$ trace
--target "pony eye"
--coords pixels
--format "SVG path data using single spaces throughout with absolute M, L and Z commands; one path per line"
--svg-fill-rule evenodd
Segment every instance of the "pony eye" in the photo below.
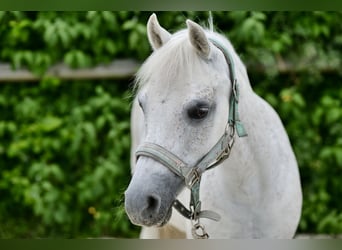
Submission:
M 203 119 L 208 115 L 209 111 L 209 106 L 206 104 L 200 103 L 196 103 L 189 108 L 187 112 L 189 118 L 193 119 L 194 120 L 199 120 Z

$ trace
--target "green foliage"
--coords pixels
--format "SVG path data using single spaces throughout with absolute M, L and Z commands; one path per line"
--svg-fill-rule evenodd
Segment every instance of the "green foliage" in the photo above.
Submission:
M 145 57 L 149 47 L 146 38 L 146 32 L 145 27 L 142 23 L 138 22 L 138 13 L 124 12 L 115 13 L 107 11 L 102 12 L 91 11 L 87 12 L 7 12 L 0 15 L 1 52 L 0 57 L 3 61 L 11 61 L 15 69 L 23 65 L 27 66 L 36 73 L 42 73 L 52 64 L 62 61 L 73 67 L 86 67 L 108 62 L 112 61 L 116 57 L 126 57 L 133 54 L 141 58 Z
M 137 235 L 137 228 L 130 225 L 123 208 L 123 193 L 130 179 L 129 160 L 129 116 L 130 104 L 128 82 L 96 81 L 61 81 L 57 79 L 44 77 L 40 83 L 6 83 L 0 85 L 0 198 L 0 237 L 93 237 L 105 235 L 120 237 L 132 237 Z M 242 59 L 247 63 L 250 79 L 256 92 L 274 106 L 284 122 L 295 151 L 300 168 L 304 199 L 302 218 L 299 227 L 299 232 L 322 233 L 342 233 L 342 190 L 340 182 L 342 167 L 342 114 L 341 103 L 342 97 L 341 78 L 342 38 L 342 12 L 239 12 L 213 12 L 215 26 L 229 38 Z M 10 63 L 14 68 L 27 67 L 36 74 L 42 74 L 54 63 L 64 62 L 74 68 L 87 67 L 110 62 L 115 58 L 133 57 L 143 61 L 151 52 L 146 35 L 146 21 L 151 13 L 145 12 L 0 12 L 0 61 Z M 184 21 L 188 18 L 207 26 L 208 12 L 160 12 L 157 19 L 170 33 L 186 27 Z M 287 68 L 287 63 L 295 69 Z M 253 66 L 262 65 L 261 69 Z
M 2 200 L 0 221 L 1 225 L 14 224 L 16 220 L 25 220 L 25 216 L 34 216 L 37 223 L 24 225 L 19 232 L 14 233 L 4 225 L 0 231 L 2 237 L 44 237 L 53 236 L 74 237 L 82 235 L 90 235 L 94 236 L 106 234 L 131 235 L 132 228 L 124 214 L 123 207 L 123 189 L 128 184 L 129 168 L 129 147 L 130 143 L 129 128 L 129 102 L 123 88 L 119 89 L 119 83 L 113 84 L 104 82 L 95 84 L 83 82 L 58 83 L 57 79 L 46 79 L 39 85 L 31 86 L 27 84 L 17 85 L 1 85 L 0 110 L 2 117 L 0 124 L 0 137 L 2 142 L 0 150 L 1 158 L 1 173 L 0 192 Z

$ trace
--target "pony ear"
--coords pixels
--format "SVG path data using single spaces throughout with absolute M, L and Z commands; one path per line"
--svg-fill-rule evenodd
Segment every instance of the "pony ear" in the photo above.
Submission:
M 154 51 L 155 50 L 156 50 L 163 46 L 170 38 L 171 36 L 171 34 L 163 28 L 161 27 L 158 21 L 156 14 L 153 13 L 150 17 L 147 23 L 147 32 L 149 41 Z
M 204 58 L 209 58 L 210 52 L 210 44 L 202 27 L 196 23 L 190 20 L 187 20 L 186 22 L 189 32 L 189 36 L 191 44 L 193 45 L 199 55 Z

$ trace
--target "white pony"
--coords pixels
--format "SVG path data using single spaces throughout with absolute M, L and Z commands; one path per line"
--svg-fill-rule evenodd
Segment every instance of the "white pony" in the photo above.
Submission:
M 152 14 L 147 24 L 148 38 L 154 51 L 142 66 L 137 75 L 138 90 L 133 104 L 131 120 L 132 128 L 132 158 L 131 162 L 133 177 L 125 193 L 125 209 L 132 223 L 143 226 L 140 238 L 209 238 L 248 238 L 290 238 L 294 236 L 301 215 L 302 195 L 298 167 L 287 135 L 280 119 L 271 106 L 253 92 L 244 66 L 228 40 L 212 30 L 206 30 L 190 20 L 186 20 L 187 28 L 172 35 L 159 25 L 156 15 Z M 180 204 L 190 204 L 190 209 Z

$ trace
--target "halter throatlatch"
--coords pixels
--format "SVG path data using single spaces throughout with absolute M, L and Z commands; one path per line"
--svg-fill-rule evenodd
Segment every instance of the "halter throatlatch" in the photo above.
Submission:
M 239 96 L 239 91 L 237 79 L 235 73 L 234 63 L 233 59 L 225 47 L 221 45 L 218 41 L 211 39 L 210 40 L 213 44 L 223 52 L 229 67 L 230 77 L 232 85 L 232 90 L 230 96 L 230 103 L 228 121 L 224 133 L 218 141 L 204 157 L 203 157 L 193 166 L 188 165 L 172 153 L 161 146 L 153 143 L 146 142 L 139 146 L 136 152 L 136 157 L 143 156 L 150 157 L 165 166 L 177 175 L 184 179 L 186 187 L 190 189 L 191 193 L 189 209 L 186 208 L 179 200 L 175 200 L 173 204 L 174 208 L 185 217 L 191 220 L 193 225 L 192 232 L 194 238 L 201 239 L 207 239 L 209 236 L 204 227 L 200 222 L 200 218 L 206 218 L 216 221 L 220 221 L 220 215 L 213 211 L 205 210 L 201 210 L 201 202 L 199 196 L 201 176 L 203 172 L 218 165 L 228 158 L 234 144 L 235 136 L 235 130 L 239 137 L 248 136 L 239 118 L 238 108 Z

